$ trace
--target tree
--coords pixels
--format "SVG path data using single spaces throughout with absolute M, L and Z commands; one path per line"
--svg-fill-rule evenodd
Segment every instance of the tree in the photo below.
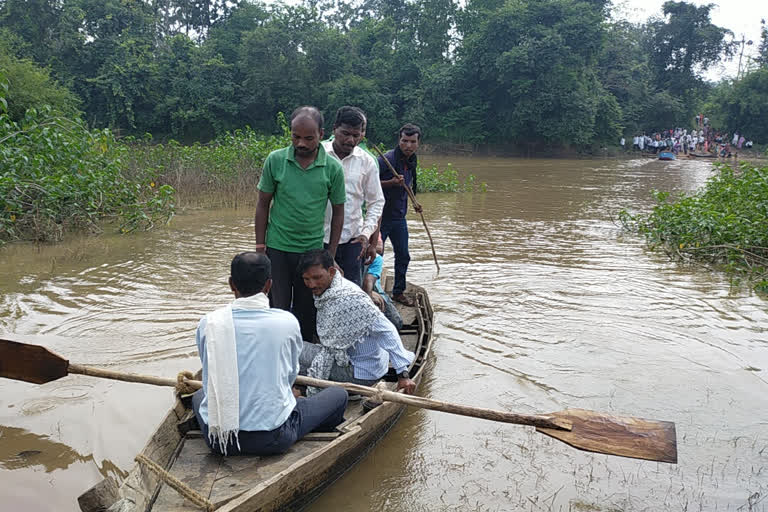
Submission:
M 9 40 L 1 38 L 4 34 L 0 31 L 0 68 L 7 78 L 8 88 L 6 93 L 7 111 L 8 117 L 13 121 L 18 121 L 23 118 L 27 110 L 32 108 L 39 109 L 47 105 L 53 109 L 66 115 L 74 115 L 78 113 L 79 100 L 72 92 L 58 83 L 50 76 L 50 72 L 28 59 L 18 59 L 12 55 Z
M 737 131 L 746 137 L 758 142 L 764 143 L 768 142 L 768 68 L 763 67 L 749 73 L 742 79 L 736 82 L 730 87 L 724 88 L 721 93 L 718 104 L 725 124 L 724 128 L 733 131 Z
M 761 67 L 768 68 L 768 28 L 765 19 L 761 19 L 761 40 L 760 44 L 758 48 L 758 56 L 756 60 Z
M 501 8 L 484 17 L 485 21 L 479 29 L 465 35 L 459 61 L 464 76 L 460 82 L 469 87 L 476 87 L 487 102 L 485 129 L 499 139 L 525 140 L 530 143 L 552 145 L 572 144 L 589 145 L 596 137 L 596 120 L 599 108 L 611 105 L 605 115 L 619 114 L 614 100 L 603 98 L 607 93 L 598 81 L 595 68 L 603 37 L 603 6 L 576 0 L 546 0 L 534 2 L 519 0 L 505 3 Z M 602 119 L 602 127 L 617 126 L 618 119 Z
M 715 4 L 698 6 L 684 2 L 668 1 L 663 6 L 663 14 L 665 18 L 652 21 L 648 25 L 649 36 L 647 46 L 657 89 L 674 91 L 679 95 L 684 95 L 701 86 L 701 73 L 720 61 L 733 55 L 735 44 L 727 39 L 733 36 L 731 31 L 713 24 L 710 19 L 710 12 Z

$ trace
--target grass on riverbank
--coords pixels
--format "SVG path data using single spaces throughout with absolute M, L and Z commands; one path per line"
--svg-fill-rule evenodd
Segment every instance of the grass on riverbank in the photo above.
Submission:
M 768 166 L 761 167 L 745 162 L 735 169 L 723 164 L 718 164 L 718 173 L 710 179 L 702 189 L 691 195 L 680 195 L 672 198 L 669 192 L 655 191 L 657 204 L 649 215 L 633 215 L 624 210 L 620 214 L 620 219 L 626 229 L 643 234 L 651 248 L 661 248 L 672 258 L 678 261 L 701 264 L 724 270 L 731 275 L 734 285 L 746 280 L 757 292 L 768 293 Z
M 83 121 L 60 116 L 46 107 L 40 110 L 29 109 L 21 122 L 13 122 L 5 114 L 0 115 L 0 244 L 12 240 L 57 241 L 69 230 L 100 232 L 104 223 L 114 223 L 121 232 L 149 229 L 157 223 L 167 221 L 174 212 L 173 188 L 159 185 L 151 169 L 128 177 L 123 172 L 124 147 L 117 143 L 109 130 L 89 130 Z
M 290 136 L 284 119 L 281 115 L 279 121 L 283 127 L 283 134 L 279 136 L 265 136 L 257 134 L 249 128 L 222 135 L 210 143 L 184 146 L 174 141 L 163 144 L 152 143 L 149 137 L 142 140 L 129 139 L 125 141 L 128 151 L 126 162 L 126 174 L 133 176 L 149 171 L 158 176 L 158 182 L 172 187 L 176 191 L 177 203 L 183 207 L 228 207 L 255 206 L 257 197 L 257 187 L 264 161 L 270 152 L 290 145 Z

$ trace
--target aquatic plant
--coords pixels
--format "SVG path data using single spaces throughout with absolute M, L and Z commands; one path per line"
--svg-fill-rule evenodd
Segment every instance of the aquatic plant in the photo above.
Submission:
M 758 291 L 768 294 L 768 167 L 760 167 L 744 162 L 735 170 L 727 165 L 719 165 L 717 174 L 709 179 L 704 187 L 692 195 L 673 196 L 668 192 L 654 191 L 657 204 L 649 215 L 632 215 L 625 210 L 620 213 L 620 218 L 625 228 L 643 234 L 651 248 L 662 248 L 671 258 L 681 261 L 713 265 L 728 272 L 736 285 L 742 280 L 746 280 Z
M 110 130 L 90 130 L 79 117 L 66 117 L 48 107 L 27 110 L 23 118 L 16 123 L 4 112 L 6 104 L 4 100 L 0 104 L 0 243 L 11 240 L 59 240 L 64 232 L 74 229 L 99 231 L 105 221 L 113 221 L 122 232 L 151 228 L 158 221 L 167 221 L 174 212 L 173 187 L 158 184 L 151 168 L 127 177 L 123 172 L 123 160 L 126 154 L 125 146 L 118 144 Z M 8 84 L 0 75 L 0 97 L 4 97 Z
M 428 168 L 419 167 L 417 173 L 417 192 L 463 192 L 480 191 L 485 192 L 487 188 L 487 184 L 483 182 L 478 183 L 474 174 L 470 174 L 465 178 L 461 178 L 457 170 L 449 163 L 443 169 L 435 164 Z
M 158 182 L 170 185 L 176 190 L 179 204 L 189 206 L 224 206 L 233 207 L 255 205 L 257 197 L 257 187 L 264 161 L 270 152 L 290 145 L 290 130 L 284 115 L 280 112 L 277 119 L 282 135 L 261 135 L 248 128 L 225 133 L 209 143 L 185 146 L 173 140 L 166 143 L 156 143 L 148 133 L 143 139 L 126 138 L 123 142 L 129 149 L 126 160 L 126 167 L 129 174 L 141 174 L 149 171 L 158 176 Z

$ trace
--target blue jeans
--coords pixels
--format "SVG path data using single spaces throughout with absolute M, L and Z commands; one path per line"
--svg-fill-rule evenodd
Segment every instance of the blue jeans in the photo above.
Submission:
M 395 260 L 394 264 L 395 278 L 393 289 L 393 298 L 403 293 L 406 287 L 406 274 L 410 260 L 410 256 L 408 248 L 409 242 L 409 237 L 406 219 L 386 220 L 383 219 L 381 226 L 381 236 L 384 243 L 390 238 L 394 250 Z
M 286 421 L 279 427 L 271 431 L 251 431 L 239 430 L 239 450 L 237 442 L 230 441 L 227 447 L 227 455 L 271 455 L 284 453 L 297 441 L 312 431 L 328 432 L 344 421 L 343 415 L 346 408 L 348 395 L 346 391 L 339 387 L 332 387 L 323 390 L 309 398 L 297 398 L 296 406 Z M 196 391 L 192 398 L 194 411 L 206 443 L 214 452 L 223 453 L 215 439 L 212 443 L 208 435 L 208 425 L 200 418 L 199 409 L 203 396 L 203 389 Z

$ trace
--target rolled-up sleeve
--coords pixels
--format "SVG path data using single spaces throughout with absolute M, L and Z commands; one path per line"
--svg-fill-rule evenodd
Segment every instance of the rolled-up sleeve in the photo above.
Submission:
M 390 321 L 386 319 L 383 315 L 380 315 L 376 325 L 376 330 L 379 331 L 379 346 L 389 354 L 390 363 L 397 373 L 405 371 L 413 361 L 415 357 L 415 353 L 406 350 L 397 331 Z

